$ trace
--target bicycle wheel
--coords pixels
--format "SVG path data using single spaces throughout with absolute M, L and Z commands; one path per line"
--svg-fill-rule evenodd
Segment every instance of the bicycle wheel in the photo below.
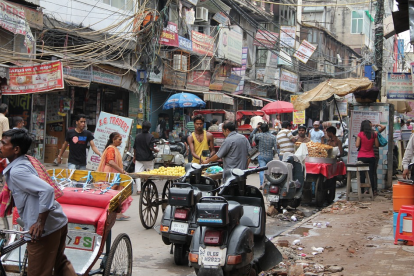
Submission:
M 158 192 L 157 188 L 154 182 L 149 180 L 144 183 L 140 196 L 140 203 L 139 207 L 140 217 L 141 222 L 144 228 L 148 229 L 152 228 L 155 224 L 157 219 L 159 207 Z
M 112 244 L 110 250 L 105 266 L 104 272 L 104 276 L 132 276 L 132 247 L 130 239 L 128 235 L 124 233 L 120 233 L 116 238 Z

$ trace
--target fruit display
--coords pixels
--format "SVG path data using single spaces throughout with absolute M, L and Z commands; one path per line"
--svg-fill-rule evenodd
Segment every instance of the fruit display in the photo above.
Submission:
M 141 172 L 140 174 L 155 175 L 174 176 L 183 176 L 185 173 L 185 168 L 181 166 L 177 166 L 173 167 L 159 167 L 159 168 L 148 171 Z
M 306 143 L 308 150 L 308 156 L 311 157 L 319 157 L 326 158 L 330 155 L 330 151 L 332 151 L 333 147 L 331 146 L 319 143 L 311 142 Z

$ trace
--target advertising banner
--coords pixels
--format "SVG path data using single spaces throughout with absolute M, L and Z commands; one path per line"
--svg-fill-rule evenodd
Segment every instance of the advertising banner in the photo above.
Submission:
M 295 111 L 297 112 L 293 112 L 293 124 L 305 124 L 305 111 Z M 291 95 L 290 98 L 292 103 L 296 100 L 299 95 Z
M 167 27 L 163 29 L 162 34 L 161 32 L 160 44 L 168 46 L 178 47 L 179 45 L 178 31 L 177 24 L 176 24 L 172 22 L 168 22 L 168 23 Z
M 339 112 L 341 116 L 347 116 L 348 114 L 348 104 L 347 100 L 343 100 L 345 101 L 336 101 L 337 103 L 337 107 L 338 105 Z M 334 111 L 335 109 L 334 114 L 338 115 L 338 111 L 335 105 Z
M 200 54 L 209 56 L 213 56 L 214 46 L 214 38 L 205 34 L 194 31 L 192 31 L 192 41 L 193 51 Z
M 276 45 L 278 45 L 279 33 L 276 33 L 267 31 L 263 31 L 259 30 L 256 34 L 254 42 L 254 45 L 262 47 L 270 48 L 272 49 L 276 48 Z
M 221 28 L 220 31 L 218 46 L 218 50 L 217 53 L 219 58 L 227 59 L 232 61 L 240 65 L 242 61 L 242 34 L 241 29 L 237 26 L 231 26 L 231 29 L 227 28 Z
M 295 93 L 296 92 L 298 91 L 298 75 L 292 72 L 288 71 L 284 69 L 281 69 L 280 80 L 280 88 L 283 90 Z
M 62 63 L 59 61 L 55 61 L 33 66 L 13 67 L 9 67 L 9 85 L 3 87 L 2 89 L 3 95 L 12 95 L 36 93 L 41 92 L 45 92 L 57 89 L 64 89 L 63 72 Z
M 237 88 L 237 87 L 240 82 L 242 78 L 243 77 L 233 74 L 232 74 L 227 78 L 225 79 L 223 85 L 223 89 L 221 90 L 226 91 L 232 93 L 234 93 Z
M 312 55 L 316 49 L 316 46 L 312 45 L 312 44 L 305 40 L 303 40 L 301 44 L 295 53 L 294 56 L 295 57 L 302 62 L 306 64 L 309 59 Z
M 116 132 L 120 133 L 122 137 L 122 144 L 118 148 L 122 156 L 124 152 L 126 144 L 128 141 L 133 119 L 120 116 L 104 112 L 101 112 L 98 120 L 94 134 L 94 142 L 99 151 L 103 153 L 107 142 L 111 133 Z M 100 157 L 90 149 L 88 152 L 87 163 L 87 169 L 95 171 L 100 163 Z
M 211 90 L 215 90 L 219 91 L 223 89 L 223 84 L 226 77 L 230 76 L 231 68 L 231 66 L 227 65 L 222 65 L 218 64 L 215 68 L 211 79 L 209 89 Z
M 65 67 L 63 69 L 63 74 L 66 75 L 72 76 L 83 80 L 92 81 L 92 67 L 89 67 L 85 69 L 81 69 Z
M 183 37 L 179 36 L 178 39 L 179 37 L 179 48 L 184 49 L 182 50 L 192 51 L 192 44 L 191 40 L 187 39 Z
M 244 78 L 245 76 L 247 63 L 248 47 L 243 47 L 242 50 L 242 58 L 241 62 L 242 66 L 241 68 L 237 68 L 237 67 L 232 69 L 232 73 L 236 75 L 241 76 L 242 78 L 235 91 L 234 94 L 241 94 L 243 93 L 244 85 Z
M 229 18 L 222 12 L 218 12 L 211 18 L 214 20 L 223 25 L 227 25 L 229 22 Z
M 414 100 L 414 97 L 412 81 L 412 73 L 387 73 L 386 87 L 387 99 L 394 100 L 399 100 L 403 101 L 408 100 Z
M 116 86 L 121 86 L 121 83 L 122 77 L 118 75 L 108 72 L 96 67 L 93 67 L 92 76 L 92 81 L 99 83 L 111 85 Z
M 295 42 L 296 30 L 296 26 L 281 26 L 280 29 L 280 37 L 281 47 L 291 47 L 295 48 Z
M 209 90 L 210 81 L 211 75 L 210 71 L 193 71 L 188 73 L 187 80 L 186 88 L 191 90 L 195 90 L 208 92 Z

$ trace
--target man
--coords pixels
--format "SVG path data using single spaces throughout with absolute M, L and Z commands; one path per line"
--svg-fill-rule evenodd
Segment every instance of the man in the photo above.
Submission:
M 339 152 L 339 156 L 343 156 L 343 152 L 342 143 L 338 138 L 336 135 L 336 128 L 332 126 L 329 126 L 326 131 L 328 139 L 327 144 L 333 147 L 338 147 Z
M 160 138 L 168 140 L 169 138 L 169 116 L 167 115 L 165 115 L 161 121 L 160 124 L 160 134 L 161 132 Z
M 259 151 L 258 161 L 260 167 L 265 167 L 269 162 L 273 160 L 274 156 L 274 153 L 277 149 L 277 141 L 276 137 L 269 132 L 269 128 L 268 124 L 264 123 L 253 130 L 252 134 L 255 135 L 256 141 L 259 141 L 258 149 Z M 260 172 L 260 190 L 262 190 L 264 179 L 264 172 Z M 260 128 L 262 133 L 256 133 Z
M 13 125 L 13 129 L 23 129 L 24 123 L 24 119 L 21 117 L 12 117 Z
M 193 119 L 195 129 L 193 133 L 188 137 L 188 142 L 193 158 L 193 163 L 201 163 L 201 158 L 203 151 L 208 150 L 210 151 L 210 156 L 215 155 L 214 143 L 214 139 L 212 134 L 208 132 L 203 129 L 204 123 L 204 117 L 201 115 L 196 115 Z
M 189 145 L 188 144 L 188 139 L 189 135 L 185 135 L 184 133 L 180 132 L 179 135 L 179 137 L 182 143 L 184 143 L 184 144 L 186 148 L 186 153 L 188 154 L 187 159 L 188 157 L 188 163 L 192 163 L 192 156 Z
M 342 129 L 341 124 L 342 123 L 338 122 L 336 124 L 336 136 L 341 137 L 343 136 L 343 127 Z
M 306 127 L 304 125 L 300 125 L 298 128 L 298 135 L 294 138 L 296 138 L 296 142 L 307 143 L 311 141 L 307 136 L 306 138 Z
M 282 127 L 280 119 L 280 115 L 278 115 L 280 114 L 276 115 L 276 119 L 274 120 L 273 125 L 274 129 L 281 129 Z
M 135 138 L 134 145 L 134 155 L 133 162 L 135 165 L 135 172 L 137 173 L 141 172 L 145 170 L 152 170 L 154 167 L 154 157 L 153 152 L 159 152 L 154 146 L 155 142 L 153 135 L 149 133 L 151 127 L 151 123 L 145 120 L 142 125 L 142 133 L 137 134 Z M 137 188 L 137 194 L 140 194 L 141 188 L 141 179 L 137 178 L 135 181 Z
M 27 270 L 29 276 L 48 276 L 53 275 L 71 276 L 76 274 L 72 265 L 64 254 L 66 239 L 68 228 L 67 226 L 68 220 L 59 203 L 54 200 L 54 188 L 40 178 L 36 170 L 25 155 L 30 147 L 32 140 L 26 131 L 21 129 L 15 129 L 4 132 L 0 144 L 0 156 L 8 159 L 11 163 L 7 166 L 3 172 L 9 189 L 11 190 L 17 210 L 24 223 L 24 228 L 29 231 L 32 241 L 27 244 L 28 258 L 28 266 Z
M 225 170 L 237 168 L 243 170 L 247 169 L 250 160 L 248 156 L 248 153 L 250 149 L 250 144 L 245 136 L 236 132 L 236 127 L 235 122 L 227 121 L 223 123 L 223 133 L 226 138 L 224 142 L 217 153 L 211 157 L 203 161 L 204 164 L 215 162 L 220 159 L 223 159 L 223 169 Z
M 319 129 L 320 126 L 320 122 L 319 121 L 315 121 L 313 125 L 314 128 L 310 130 L 308 136 L 311 140 L 313 142 L 318 143 L 322 143 L 322 140 L 324 137 L 325 136 L 324 131 L 323 131 Z
M 2 133 L 8 130 L 9 130 L 9 121 L 7 117 L 6 116 L 8 112 L 8 107 L 6 104 L 2 103 L 1 105 L 0 103 L 0 138 L 2 134 Z
M 252 127 L 250 124 L 250 118 L 246 118 L 243 125 L 242 125 L 237 128 L 240 130 L 248 130 L 252 131 L 253 128 Z
M 184 123 L 186 124 L 191 121 L 191 119 L 189 115 L 188 116 L 188 111 L 186 110 L 184 110 Z
M 409 120 L 406 121 L 406 126 L 407 130 L 412 130 L 413 128 L 412 124 L 411 126 L 411 121 Z
M 218 121 L 217 119 L 213 119 L 211 122 L 212 124 L 208 129 L 208 131 L 212 131 L 215 132 L 219 131 Z
M 57 159 L 58 164 L 61 164 L 62 156 L 66 149 L 69 144 L 70 148 L 68 162 L 68 169 L 86 170 L 87 158 L 86 154 L 86 150 L 88 142 L 89 142 L 92 150 L 99 156 L 101 156 L 101 154 L 95 145 L 94 141 L 94 137 L 90 131 L 85 130 L 86 122 L 86 116 L 81 114 L 76 116 L 76 128 L 68 131 L 66 135 L 66 139 L 63 144 Z
M 277 135 L 277 143 L 280 150 L 280 155 L 279 157 L 281 161 L 283 158 L 283 154 L 286 153 L 294 153 L 294 144 L 296 141 L 296 139 L 291 132 L 291 123 L 285 120 L 282 124 L 282 128 Z

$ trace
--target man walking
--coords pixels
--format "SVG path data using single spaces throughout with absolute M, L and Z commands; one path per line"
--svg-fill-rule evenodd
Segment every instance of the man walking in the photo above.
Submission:
M 86 170 L 87 159 L 86 152 L 86 148 L 89 141 L 91 149 L 98 155 L 101 156 L 101 154 L 95 145 L 94 141 L 94 137 L 90 131 L 85 130 L 86 122 L 86 115 L 78 115 L 76 119 L 76 128 L 68 131 L 66 135 L 66 139 L 63 144 L 57 159 L 58 164 L 61 164 L 62 156 L 66 149 L 69 144 L 70 148 L 68 162 L 68 169 Z
M 2 103 L 1 105 L 0 103 L 0 136 L 1 138 L 2 133 L 7 131 L 8 129 L 9 131 L 9 121 L 7 117 L 6 116 L 8 112 L 8 107 L 6 104 Z
M 276 137 L 269 132 L 269 125 L 265 123 L 255 128 L 252 133 L 257 141 L 259 141 L 258 149 L 259 151 L 258 161 L 260 167 L 266 167 L 267 163 L 273 160 L 275 151 L 277 150 L 277 142 Z M 264 171 L 260 171 L 260 190 L 264 189 L 263 188 L 264 176 Z M 256 134 L 259 128 L 261 129 L 261 133 Z
M 193 163 L 201 163 L 201 158 L 203 151 L 208 150 L 210 151 L 210 156 L 215 155 L 214 143 L 214 139 L 212 134 L 208 132 L 203 129 L 204 123 L 204 117 L 201 115 L 196 115 L 193 119 L 195 131 L 188 137 L 188 143 L 190 147 L 193 158 Z
M 142 133 L 138 134 L 135 139 L 134 144 L 134 155 L 133 162 L 135 165 L 135 172 L 137 173 L 141 172 L 145 170 L 152 170 L 154 167 L 154 157 L 153 152 L 159 152 L 154 146 L 155 142 L 153 135 L 149 133 L 151 127 L 151 123 L 145 120 L 142 125 Z M 141 179 L 138 177 L 135 181 L 137 186 L 137 194 L 139 194 L 141 190 Z
M 237 168 L 243 170 L 247 169 L 250 161 L 248 154 L 250 149 L 250 145 L 246 137 L 236 132 L 236 125 L 232 121 L 227 121 L 223 123 L 223 133 L 226 138 L 224 142 L 217 153 L 211 157 L 203 161 L 204 164 L 207 164 L 211 162 L 215 162 L 220 159 L 223 159 L 223 169 L 225 170 Z
M 31 138 L 25 130 L 21 129 L 15 129 L 4 132 L 0 144 L 0 156 L 8 159 L 11 163 L 7 166 L 3 172 L 9 189 L 11 190 L 17 210 L 25 225 L 24 229 L 29 231 L 32 241 L 27 244 L 28 258 L 28 276 L 48 276 L 52 275 L 71 276 L 76 276 L 73 266 L 67 258 L 64 253 L 68 228 L 67 224 L 68 220 L 62 209 L 61 205 L 54 199 L 54 188 L 41 179 L 29 159 L 25 156 L 32 142 Z
M 291 130 L 291 123 L 285 120 L 282 124 L 282 129 L 277 135 L 277 140 L 278 146 L 280 150 L 280 155 L 279 157 L 281 161 L 283 158 L 283 154 L 286 153 L 293 153 L 294 151 L 294 143 L 296 142 L 296 138 L 292 135 Z

